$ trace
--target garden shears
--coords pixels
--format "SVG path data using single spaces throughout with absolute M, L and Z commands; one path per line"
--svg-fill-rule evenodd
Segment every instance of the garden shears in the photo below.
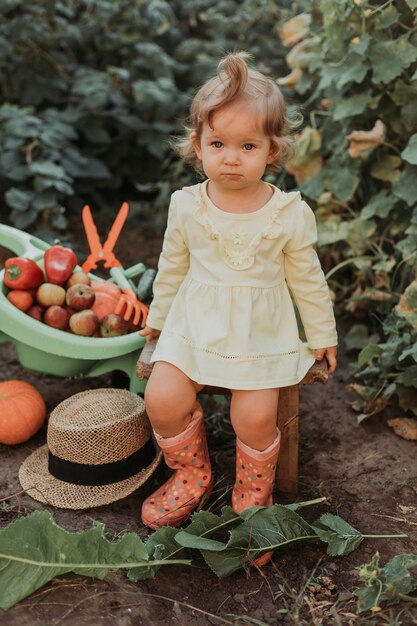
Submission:
M 112 225 L 104 245 L 102 245 L 89 206 L 85 205 L 82 211 L 82 218 L 90 250 L 90 254 L 82 265 L 82 270 L 88 273 L 93 269 L 97 268 L 97 263 L 104 262 L 104 267 L 108 268 L 112 277 L 123 292 L 115 310 L 115 314 L 120 314 L 124 311 L 124 318 L 127 322 L 134 314 L 133 322 L 136 326 L 140 322 L 141 327 L 145 327 L 148 311 L 148 306 L 141 302 L 137 297 L 125 276 L 120 262 L 116 257 L 113 250 L 127 217 L 128 213 L 128 204 L 124 201 Z

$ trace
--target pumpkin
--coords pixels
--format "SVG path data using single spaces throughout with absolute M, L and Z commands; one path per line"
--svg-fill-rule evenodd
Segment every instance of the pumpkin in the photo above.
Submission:
M 95 293 L 95 300 L 92 309 L 97 316 L 99 320 L 103 319 L 107 314 L 114 313 L 122 293 L 118 286 L 113 283 L 106 281 L 91 281 L 91 286 Z
M 0 382 L 0 444 L 14 445 L 26 441 L 38 431 L 44 422 L 46 417 L 46 407 L 44 399 L 38 391 L 30 384 L 23 381 L 13 380 L 10 381 Z

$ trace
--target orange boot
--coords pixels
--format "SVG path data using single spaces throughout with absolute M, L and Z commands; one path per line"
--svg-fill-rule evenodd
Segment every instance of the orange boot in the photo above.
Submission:
M 236 480 L 232 494 L 232 507 L 235 512 L 239 513 L 253 506 L 269 506 L 273 505 L 272 492 L 274 486 L 277 462 L 280 445 L 280 432 L 277 430 L 277 437 L 269 447 L 262 451 L 252 449 L 237 438 L 236 443 Z M 253 565 L 262 566 L 269 561 L 273 553 L 269 551 L 254 561 Z
M 200 404 L 196 403 L 193 409 L 191 421 L 186 430 L 174 437 L 164 438 L 155 433 L 157 442 L 163 453 L 166 464 L 175 471 L 166 483 L 143 502 L 141 516 L 143 524 L 153 529 L 163 526 L 169 526 L 176 527 L 182 524 L 199 505 L 204 495 L 211 490 L 212 482 L 211 469 L 207 446 L 203 412 Z

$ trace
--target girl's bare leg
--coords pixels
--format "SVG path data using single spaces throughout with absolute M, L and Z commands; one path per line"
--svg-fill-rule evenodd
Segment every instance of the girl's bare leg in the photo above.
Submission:
M 184 431 L 191 421 L 191 411 L 196 401 L 197 394 L 203 387 L 190 379 L 179 369 L 171 364 L 163 361 L 159 361 L 154 364 L 153 370 L 145 389 L 145 401 L 147 413 L 154 429 L 159 435 L 165 438 L 173 437 Z
M 260 390 L 232 390 L 231 411 L 231 419 L 232 425 L 238 438 L 242 442 L 251 448 L 262 451 L 272 444 L 277 436 L 277 414 L 279 393 L 279 389 L 264 389 Z

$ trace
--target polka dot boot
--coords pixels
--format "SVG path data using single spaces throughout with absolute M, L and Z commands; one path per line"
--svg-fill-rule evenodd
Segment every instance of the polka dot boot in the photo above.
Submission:
M 236 443 L 236 480 L 232 494 L 232 507 L 235 512 L 239 513 L 253 506 L 271 506 L 273 502 L 272 495 L 275 479 L 276 469 L 280 445 L 280 435 L 279 430 L 275 441 L 266 449 L 262 451 L 252 449 L 237 438 Z M 267 563 L 270 559 L 273 553 L 267 552 L 252 563 L 259 567 Z
M 166 483 L 143 502 L 141 516 L 143 523 L 154 530 L 162 526 L 169 526 L 176 527 L 182 524 L 199 505 L 204 495 L 210 491 L 212 486 L 212 478 L 205 431 L 203 411 L 200 405 L 196 403 L 191 421 L 186 430 L 174 437 L 164 438 L 155 433 L 157 442 L 163 452 L 165 463 L 175 472 Z

